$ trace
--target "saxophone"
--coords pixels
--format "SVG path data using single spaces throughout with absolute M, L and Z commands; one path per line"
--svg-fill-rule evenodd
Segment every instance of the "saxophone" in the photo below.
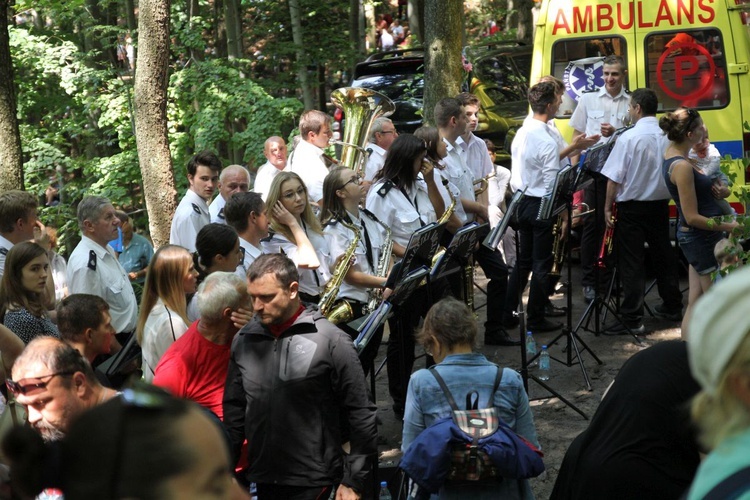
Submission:
M 378 263 L 375 271 L 374 276 L 384 278 L 388 275 L 392 254 L 393 244 L 391 228 L 379 220 L 375 219 L 385 230 L 385 240 L 383 244 L 380 248 L 380 254 Z M 375 310 L 380 302 L 381 290 L 379 289 L 371 288 L 369 291 L 369 299 L 366 308 L 366 312 L 369 313 Z
M 454 212 L 457 201 L 451 190 L 449 188 L 447 179 L 442 179 L 442 183 L 445 187 L 447 191 L 451 201 L 449 205 L 445 210 L 441 216 L 437 221 L 437 225 L 445 223 L 449 220 L 453 213 Z M 436 252 L 433 256 L 431 262 L 431 269 L 434 268 L 440 258 L 445 252 L 447 248 L 440 246 Z
M 360 233 L 357 227 L 342 220 L 338 220 L 342 225 L 354 233 L 354 237 L 346 251 L 339 260 L 332 274 L 331 278 L 326 284 L 320 300 L 318 306 L 321 312 L 331 323 L 336 324 L 350 321 L 353 316 L 353 312 L 350 305 L 347 301 L 343 300 L 336 302 L 340 287 L 343 282 L 345 277 L 355 260 L 355 251 L 360 239 Z

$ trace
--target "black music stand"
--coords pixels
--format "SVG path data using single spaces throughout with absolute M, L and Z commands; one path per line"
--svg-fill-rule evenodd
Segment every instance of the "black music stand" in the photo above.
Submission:
M 528 395 L 529 391 L 529 379 L 533 380 L 551 394 L 546 398 L 534 398 L 537 399 L 547 399 L 551 397 L 556 397 L 566 405 L 588 420 L 587 415 L 579 408 L 535 375 L 529 372 L 529 363 L 533 361 L 540 354 L 535 355 L 531 360 L 527 359 L 525 341 L 525 333 L 526 329 L 525 318 L 525 313 L 523 303 L 523 289 L 519 285 L 518 290 L 518 308 L 513 315 L 519 319 L 519 336 L 521 343 L 521 368 L 519 371 L 522 377 L 524 387 Z M 503 218 L 493 230 L 488 235 L 483 243 L 490 248 L 496 248 L 496 246 L 502 238 L 509 225 L 511 220 L 515 215 L 524 196 L 525 191 L 517 190 Z M 520 255 L 519 244 L 519 236 L 517 232 L 514 238 L 514 243 L 517 255 Z

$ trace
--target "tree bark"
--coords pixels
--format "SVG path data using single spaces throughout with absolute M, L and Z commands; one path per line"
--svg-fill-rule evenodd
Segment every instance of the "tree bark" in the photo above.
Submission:
M 228 59 L 238 59 L 243 57 L 242 32 L 242 12 L 239 0 L 225 0 L 225 16 L 227 43 L 227 49 Z
M 214 0 L 213 4 L 214 24 L 214 44 L 215 56 L 218 58 L 224 59 L 228 58 L 228 40 L 226 10 L 224 0 Z
M 305 110 L 314 109 L 315 103 L 315 90 L 311 86 L 307 68 L 308 62 L 304 48 L 303 31 L 300 12 L 300 4 L 299 0 L 289 0 L 290 13 L 293 41 L 296 47 L 296 61 L 299 83 L 302 91 Z
M 168 141 L 166 108 L 167 99 L 169 49 L 169 27 L 170 17 L 169 0 L 139 0 L 139 59 L 135 77 L 134 103 L 136 140 L 151 234 L 155 248 L 168 243 L 172 217 L 177 205 L 177 196 Z
M 461 45 L 463 26 L 463 4 L 461 0 L 425 0 L 425 78 L 423 118 L 425 123 L 434 125 L 433 117 L 435 104 L 442 98 L 456 96 L 460 91 L 462 71 L 461 54 Z
M 425 6 L 426 0 L 408 0 L 408 8 L 409 28 L 412 35 L 412 39 L 416 39 L 419 45 L 427 46 L 424 30 L 425 22 Z
M 9 0 L 0 0 L 0 192 L 15 189 L 23 189 L 24 184 L 21 143 L 16 111 L 16 93 L 14 85 L 13 69 L 10 49 L 8 28 Z
M 517 40 L 528 43 L 533 43 L 533 18 L 531 10 L 533 8 L 534 4 L 532 0 L 515 0 L 516 9 L 518 13 L 517 18 L 518 23 L 517 26 Z

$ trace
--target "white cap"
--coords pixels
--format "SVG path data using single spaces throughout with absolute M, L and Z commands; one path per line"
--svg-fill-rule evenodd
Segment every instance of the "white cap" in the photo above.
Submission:
M 750 331 L 750 266 L 734 271 L 710 288 L 694 305 L 687 326 L 687 334 L 690 369 L 694 377 L 706 392 L 714 394 L 717 389 L 725 368 L 741 343 Z

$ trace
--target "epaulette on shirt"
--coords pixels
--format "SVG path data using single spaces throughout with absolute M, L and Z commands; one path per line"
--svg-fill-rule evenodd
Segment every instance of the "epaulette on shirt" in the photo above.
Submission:
M 225 219 L 224 212 L 224 208 L 221 208 L 218 214 L 218 218 L 222 219 L 223 220 Z
M 87 266 L 90 270 L 96 271 L 97 269 L 97 256 L 95 251 L 94 250 L 90 250 L 89 255 Z
M 385 197 L 390 190 L 394 187 L 394 183 L 390 180 L 388 180 L 384 182 L 382 186 L 378 189 L 377 194 L 382 197 Z
M 241 265 L 244 265 L 246 251 L 244 247 L 240 246 L 241 259 L 240 262 Z
M 197 204 L 193 203 L 191 203 L 193 209 L 196 214 L 201 215 L 201 211 L 199 206 Z
M 0 254 L 3 255 L 7 255 L 8 251 L 9 250 L 3 247 L 0 247 Z
M 334 226 L 339 222 L 338 218 L 334 217 L 330 217 L 323 225 L 325 227 L 329 227 L 329 226 L 333 227 Z

